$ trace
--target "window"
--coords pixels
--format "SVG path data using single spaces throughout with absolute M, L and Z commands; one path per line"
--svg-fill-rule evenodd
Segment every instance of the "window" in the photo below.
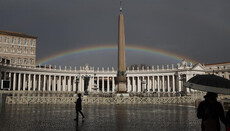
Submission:
M 31 42 L 31 46 L 34 46 L 34 43 L 32 39 Z
M 18 64 L 21 64 L 21 58 L 18 58 Z
M 19 45 L 18 52 L 19 53 L 21 53 L 21 49 Z
M 30 64 L 34 64 L 34 61 L 31 57 L 30 62 Z
M 5 37 L 5 43 L 8 43 L 8 37 Z
M 12 37 L 12 43 L 15 44 L 15 39 L 16 38 Z
M 27 48 L 25 46 L 24 50 L 24 53 L 27 54 Z
M 28 41 L 29 40 L 25 39 L 25 45 L 28 45 Z
M 5 46 L 4 48 L 4 52 L 8 52 L 8 47 Z
M 12 57 L 10 61 L 10 63 L 14 63 L 14 58 Z
M 14 50 L 14 46 L 12 44 L 11 48 L 11 52 L 16 52 Z
M 31 54 L 34 54 L 33 48 L 31 46 Z
M 27 64 L 27 58 L 24 58 L 24 64 Z
M 19 37 L 18 42 L 18 44 L 22 45 L 21 44 L 21 39 Z

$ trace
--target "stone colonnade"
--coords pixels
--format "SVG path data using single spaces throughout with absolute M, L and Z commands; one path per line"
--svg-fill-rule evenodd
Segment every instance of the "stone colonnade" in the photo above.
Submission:
M 11 90 L 16 91 L 76 91 L 76 77 L 71 75 L 68 76 L 64 75 L 56 75 L 40 74 L 22 73 L 12 72 L 8 72 L 7 74 L 6 72 L 6 77 L 8 73 L 8 75 L 11 82 Z
M 68 73 L 51 73 L 53 72 L 48 73 L 28 72 L 6 71 L 1 73 L 3 80 L 10 80 L 10 90 L 17 91 L 52 91 L 50 92 L 60 91 L 65 92 L 63 91 L 84 92 L 98 92 L 109 93 L 116 92 L 116 72 L 105 74 L 95 72 L 90 74 L 82 73 L 83 74 L 75 73 L 77 74 L 70 73 L 68 76 Z M 185 91 L 182 84 L 196 74 L 190 75 L 179 75 L 174 73 L 168 74 L 147 74 L 149 75 L 143 74 L 131 74 L 127 73 L 127 91 L 135 93 L 138 92 L 171 92 L 175 93 L 176 92 Z M 191 90 L 186 90 L 188 93 Z M 181 79 L 183 76 L 185 79 Z
M 80 67 L 80 70 L 70 68 L 68 70 L 65 66 L 64 70 L 60 67 L 56 69 L 56 65 L 53 69 L 51 66 L 43 68 L 41 66 L 37 67 L 27 67 L 12 65 L 0 64 L 0 85 L 2 84 L 2 80 L 10 82 L 10 90 L 15 91 L 39 91 L 62 92 L 84 92 L 95 93 L 99 92 L 106 93 L 113 93 L 117 91 L 117 85 L 116 81 L 117 71 L 112 68 L 112 70 L 102 68 L 102 70 L 96 69 L 95 71 L 93 67 Z M 131 70 L 127 69 L 126 73 L 127 81 L 127 92 L 131 92 L 135 93 L 142 92 L 161 92 L 172 93 L 184 91 L 189 93 L 194 90 L 186 89 L 182 85 L 189 79 L 198 74 L 209 74 L 213 72 L 214 67 L 208 67 L 206 70 L 201 64 L 191 65 L 182 64 L 181 67 L 178 63 L 178 67 L 171 66 L 171 69 L 168 65 L 166 69 L 162 66 L 161 70 L 158 65 L 157 68 L 151 67 L 153 68 L 141 69 L 137 68 L 136 70 L 132 69 Z M 224 68 L 216 67 L 215 74 L 225 78 L 229 79 L 230 71 L 230 65 L 225 65 Z

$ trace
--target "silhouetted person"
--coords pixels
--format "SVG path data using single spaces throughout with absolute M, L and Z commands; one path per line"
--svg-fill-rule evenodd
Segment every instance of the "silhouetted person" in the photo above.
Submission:
M 220 124 L 219 119 L 223 122 L 225 126 L 227 125 L 227 121 L 225 117 L 223 108 L 220 102 L 217 102 L 217 95 L 216 93 L 206 92 L 208 93 L 204 96 L 205 100 L 200 103 L 198 107 L 197 113 L 197 117 L 200 119 L 202 119 L 202 123 L 201 125 L 202 131 L 220 131 Z
M 226 115 L 227 123 L 227 131 L 230 131 L 230 109 L 229 109 Z
M 84 116 L 84 115 L 81 110 L 82 110 L 82 104 L 81 95 L 79 92 L 78 97 L 78 98 L 76 102 L 75 101 L 76 107 L 76 119 L 73 120 L 78 120 L 78 117 L 79 111 L 82 116 L 82 119 L 86 118 Z

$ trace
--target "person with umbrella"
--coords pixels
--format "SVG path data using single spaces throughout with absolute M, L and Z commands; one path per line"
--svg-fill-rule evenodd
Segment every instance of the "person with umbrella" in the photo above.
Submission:
M 228 126 L 227 124 L 227 130 L 225 131 L 230 131 L 230 109 L 229 109 L 226 115 L 227 122 Z
M 206 99 L 200 103 L 197 110 L 197 117 L 200 119 L 202 119 L 202 123 L 201 125 L 202 131 L 220 131 L 220 125 L 219 118 L 225 126 L 226 128 L 227 124 L 227 121 L 224 114 L 224 110 L 220 102 L 217 101 L 217 97 L 218 95 L 216 93 L 208 92 L 207 93 L 204 97 Z
M 202 119 L 202 131 L 207 131 L 205 130 L 212 131 L 219 131 L 220 129 L 220 124 L 219 119 L 223 122 L 226 127 L 227 125 L 227 121 L 224 115 L 224 111 L 222 106 L 220 102 L 217 102 L 217 93 L 219 94 L 223 94 L 230 95 L 230 80 L 227 79 L 213 74 L 206 74 L 204 75 L 197 75 L 193 77 L 184 84 L 184 87 L 207 92 L 208 93 L 204 96 L 205 100 L 200 103 L 198 107 L 197 113 L 197 117 L 201 119 Z

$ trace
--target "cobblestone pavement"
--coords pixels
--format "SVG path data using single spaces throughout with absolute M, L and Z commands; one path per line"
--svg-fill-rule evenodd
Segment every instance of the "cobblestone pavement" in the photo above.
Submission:
M 74 121 L 75 115 L 75 105 L 0 105 L 0 130 L 3 131 L 53 131 L 57 130 L 62 131 L 73 131 L 77 130 L 94 131 L 100 130 L 101 131 L 156 131 L 200 131 L 200 121 L 196 117 L 196 111 L 194 107 L 173 105 L 83 105 L 83 113 L 85 114 L 86 118 L 83 122 L 81 116 L 79 117 L 79 121 Z

